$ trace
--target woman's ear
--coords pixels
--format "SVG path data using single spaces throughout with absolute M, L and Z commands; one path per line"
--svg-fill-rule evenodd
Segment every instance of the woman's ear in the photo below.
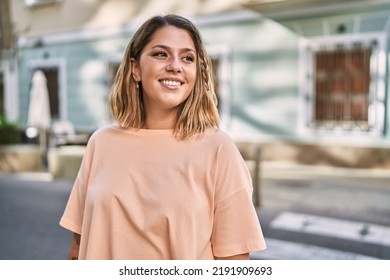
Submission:
M 135 81 L 139 82 L 141 81 L 141 77 L 140 72 L 139 65 L 136 59 L 132 58 L 131 59 L 131 69 L 132 75 L 135 80 Z

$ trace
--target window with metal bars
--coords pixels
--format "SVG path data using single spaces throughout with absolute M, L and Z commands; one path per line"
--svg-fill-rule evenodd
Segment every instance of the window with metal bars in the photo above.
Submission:
M 351 38 L 345 37 L 313 39 L 306 46 L 306 63 L 304 85 L 302 86 L 306 113 L 305 118 L 306 128 L 317 131 L 338 131 L 382 134 L 384 127 L 385 81 L 385 66 L 386 62 L 384 40 L 381 36 L 362 36 Z
M 351 49 L 345 49 L 341 48 L 333 51 L 319 51 L 313 53 L 315 64 L 315 80 L 314 117 L 313 122 L 317 125 L 341 125 L 345 127 L 350 127 L 357 126 L 363 129 L 369 129 L 368 116 L 370 81 L 370 67 L 371 47 L 356 47 Z

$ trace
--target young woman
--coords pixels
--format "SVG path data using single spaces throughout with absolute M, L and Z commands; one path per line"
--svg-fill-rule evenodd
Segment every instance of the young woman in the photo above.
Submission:
M 97 130 L 90 139 L 82 164 L 60 224 L 74 233 L 68 259 L 248 259 L 251 252 L 265 249 L 265 244 L 258 218 L 251 200 L 252 186 L 250 174 L 244 161 L 230 137 L 218 129 L 218 116 L 210 61 L 205 51 L 198 29 L 188 20 L 178 15 L 155 16 L 144 23 L 134 35 L 125 52 L 111 92 L 110 106 L 117 123 Z

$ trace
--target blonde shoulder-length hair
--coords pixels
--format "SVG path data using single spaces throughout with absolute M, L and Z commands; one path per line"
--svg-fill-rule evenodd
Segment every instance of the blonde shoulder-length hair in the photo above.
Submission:
M 142 95 L 142 87 L 137 88 L 137 82 L 134 80 L 131 69 L 131 59 L 139 60 L 140 56 L 143 49 L 150 41 L 154 33 L 159 29 L 165 26 L 170 25 L 186 30 L 190 34 L 195 46 L 197 58 L 196 57 L 197 66 L 196 81 L 193 89 L 190 95 L 179 107 L 174 133 L 175 137 L 181 140 L 187 139 L 196 134 L 204 132 L 207 127 L 218 127 L 219 119 L 217 105 L 217 100 L 214 88 L 212 65 L 203 44 L 199 31 L 192 22 L 185 18 L 177 15 L 170 14 L 165 16 L 155 16 L 146 21 L 133 36 L 126 49 L 123 58 L 116 74 L 114 83 L 110 95 L 109 104 L 114 117 L 120 126 L 126 128 L 143 128 L 145 121 L 145 110 Z

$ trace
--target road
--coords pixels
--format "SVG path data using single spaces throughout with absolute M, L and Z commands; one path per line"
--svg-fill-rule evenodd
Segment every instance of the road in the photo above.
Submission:
M 268 249 L 262 253 L 252 256 L 257 259 L 390 259 L 390 173 L 386 171 L 377 172 L 364 170 L 334 169 L 319 170 L 313 168 L 308 170 L 288 170 L 284 171 L 279 169 L 265 170 L 262 182 L 262 207 L 259 211 L 259 215 L 268 244 Z
M 67 231 L 61 228 L 58 223 L 64 209 L 71 186 L 70 182 L 61 180 L 53 181 L 49 180 L 46 175 L 21 177 L 9 176 L 0 175 L 0 259 L 5 260 L 59 260 L 66 259 L 71 238 L 71 234 Z
M 265 251 L 252 254 L 251 259 L 390 259 L 390 179 L 385 176 L 359 176 L 359 174 L 352 176 L 315 176 L 311 173 L 296 172 L 287 175 L 279 170 L 264 169 L 262 180 L 262 207 L 257 209 L 268 247 Z M 52 180 L 47 173 L 21 175 L 0 175 L 0 259 L 25 260 L 37 260 L 66 259 L 71 234 L 57 224 L 63 212 L 72 184 L 69 180 Z

